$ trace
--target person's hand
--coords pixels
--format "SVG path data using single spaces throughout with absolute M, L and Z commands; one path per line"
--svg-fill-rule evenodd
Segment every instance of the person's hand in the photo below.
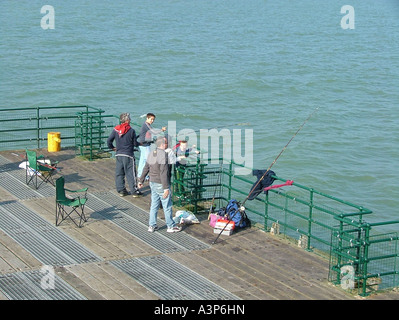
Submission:
M 163 131 L 166 131 L 167 129 L 167 127 L 165 126 L 164 127 L 163 126 L 161 130 Z
M 138 185 L 138 187 L 139 189 L 143 187 L 143 184 L 139 182 Z
M 169 189 L 165 189 L 167 190 L 164 190 L 163 197 L 163 199 L 166 199 L 169 195 Z

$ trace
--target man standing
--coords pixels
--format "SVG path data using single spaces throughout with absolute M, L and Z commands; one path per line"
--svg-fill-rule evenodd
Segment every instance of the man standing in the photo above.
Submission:
M 139 179 L 138 187 L 141 188 L 148 173 L 150 182 L 151 196 L 151 204 L 149 222 L 149 227 L 148 231 L 151 232 L 158 230 L 158 227 L 156 223 L 157 219 L 157 215 L 161 202 L 163 207 L 166 223 L 168 228 L 166 232 L 177 232 L 181 231 L 181 228 L 177 226 L 173 219 L 172 204 L 172 200 L 170 187 L 171 177 L 171 166 L 168 161 L 168 154 L 164 151 L 167 147 L 167 139 L 161 136 L 157 138 L 156 143 L 157 148 L 149 154 L 141 175 Z
M 146 113 L 146 120 L 142 126 L 139 134 L 138 143 L 139 141 L 140 156 L 138 168 L 138 176 L 141 176 L 144 167 L 149 153 L 150 153 L 150 146 L 153 141 L 154 137 L 162 132 L 166 131 L 166 127 L 162 127 L 162 129 L 156 129 L 151 126 L 155 120 L 155 114 L 151 113 Z
M 135 197 L 141 196 L 142 194 L 137 187 L 134 149 L 137 145 L 135 130 L 130 125 L 131 118 L 129 113 L 122 113 L 120 116 L 120 124 L 115 127 L 109 137 L 108 136 L 107 144 L 109 148 L 115 151 L 116 163 L 115 175 L 116 189 L 120 196 L 125 196 L 129 194 L 125 187 L 125 176 L 130 188 L 131 194 Z M 115 139 L 116 147 L 113 144 Z

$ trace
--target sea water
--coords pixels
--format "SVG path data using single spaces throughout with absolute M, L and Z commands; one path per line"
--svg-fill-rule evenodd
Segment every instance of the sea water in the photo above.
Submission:
M 272 168 L 277 175 L 371 209 L 374 213 L 371 221 L 398 220 L 399 212 L 399 44 L 399 0 L 300 0 L 234 0 L 224 1 L 206 0 L 102 1 L 98 0 L 60 1 L 2 0 L 0 10 L 0 108 L 83 104 L 103 109 L 109 114 L 131 112 L 134 122 L 142 122 L 140 115 L 153 111 L 157 117 L 154 125 L 163 126 L 174 120 L 178 129 L 189 128 L 195 130 L 217 128 L 253 130 L 253 168 L 266 170 L 305 120 L 315 109 L 319 108 L 295 137 Z

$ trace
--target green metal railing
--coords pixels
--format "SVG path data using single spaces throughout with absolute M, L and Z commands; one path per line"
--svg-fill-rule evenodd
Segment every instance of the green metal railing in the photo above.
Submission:
M 245 202 L 246 213 L 252 221 L 261 225 L 264 230 L 276 234 L 282 234 L 296 240 L 299 246 L 309 251 L 317 250 L 330 255 L 330 267 L 329 280 L 342 287 L 363 296 L 367 295 L 374 291 L 399 287 L 398 254 L 398 233 L 381 234 L 371 234 L 378 231 L 378 227 L 385 225 L 399 226 L 399 221 L 391 221 L 376 223 L 368 223 L 363 219 L 373 213 L 370 209 L 337 198 L 294 182 L 289 186 L 282 188 L 269 190 L 266 194 L 262 193 L 253 200 Z M 175 206 L 188 208 L 195 213 L 209 212 L 211 204 L 217 209 L 226 205 L 231 198 L 242 202 L 246 198 L 256 181 L 255 177 L 251 175 L 235 175 L 236 169 L 242 166 L 233 162 L 223 163 L 223 159 L 199 159 L 194 159 L 185 167 L 181 167 L 174 171 L 173 187 L 174 201 Z M 344 270 L 353 270 L 353 278 L 352 287 L 343 283 L 348 277 Z M 282 178 L 273 176 L 278 183 L 287 181 Z
M 85 157 L 89 160 L 94 160 L 96 156 L 105 152 L 109 152 L 106 141 L 112 128 L 119 122 L 119 117 L 115 116 L 108 116 L 79 112 L 75 121 L 75 146 L 76 154 Z
M 391 221 L 380 223 L 358 223 L 351 220 L 341 219 L 341 225 L 334 230 L 331 234 L 330 266 L 329 279 L 333 283 L 358 294 L 364 296 L 376 291 L 398 287 L 398 232 L 371 234 L 372 229 L 389 224 L 397 224 L 399 221 Z
M 46 106 L 18 108 L 9 109 L 9 108 L 0 109 L 0 150 L 14 149 L 37 148 L 39 149 L 47 146 L 48 133 L 53 131 L 60 132 L 62 147 L 75 147 L 76 154 L 84 157 L 89 160 L 93 160 L 97 157 L 109 152 L 106 141 L 113 127 L 119 123 L 119 116 L 111 115 L 105 115 L 103 110 L 85 105 L 79 105 L 75 106 Z M 138 127 L 137 123 L 132 125 Z
M 9 149 L 10 147 L 14 149 L 35 148 L 41 148 L 47 146 L 47 135 L 49 132 L 56 131 L 61 133 L 62 147 L 74 146 L 75 142 L 75 120 L 84 115 L 100 117 L 104 114 L 103 110 L 83 105 L 80 106 L 59 106 L 31 107 L 7 109 L 0 109 L 0 149 Z
M 75 121 L 75 149 L 77 155 L 83 156 L 89 160 L 93 160 L 97 157 L 105 153 L 113 153 L 107 146 L 106 141 L 111 131 L 119 122 L 119 116 L 98 114 L 95 112 L 88 112 L 79 112 Z M 130 124 L 137 132 L 140 127 L 138 124 L 131 122 Z

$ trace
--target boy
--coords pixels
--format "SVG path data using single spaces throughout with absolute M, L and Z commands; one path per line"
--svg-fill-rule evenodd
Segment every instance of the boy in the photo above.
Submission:
M 160 133 L 166 131 L 166 127 L 162 127 L 161 130 L 152 128 L 152 125 L 155 120 L 155 115 L 152 113 L 147 113 L 145 123 L 142 125 L 138 139 L 140 152 L 140 158 L 138 168 L 138 176 L 140 177 L 150 151 L 150 146 L 153 141 L 153 136 Z

